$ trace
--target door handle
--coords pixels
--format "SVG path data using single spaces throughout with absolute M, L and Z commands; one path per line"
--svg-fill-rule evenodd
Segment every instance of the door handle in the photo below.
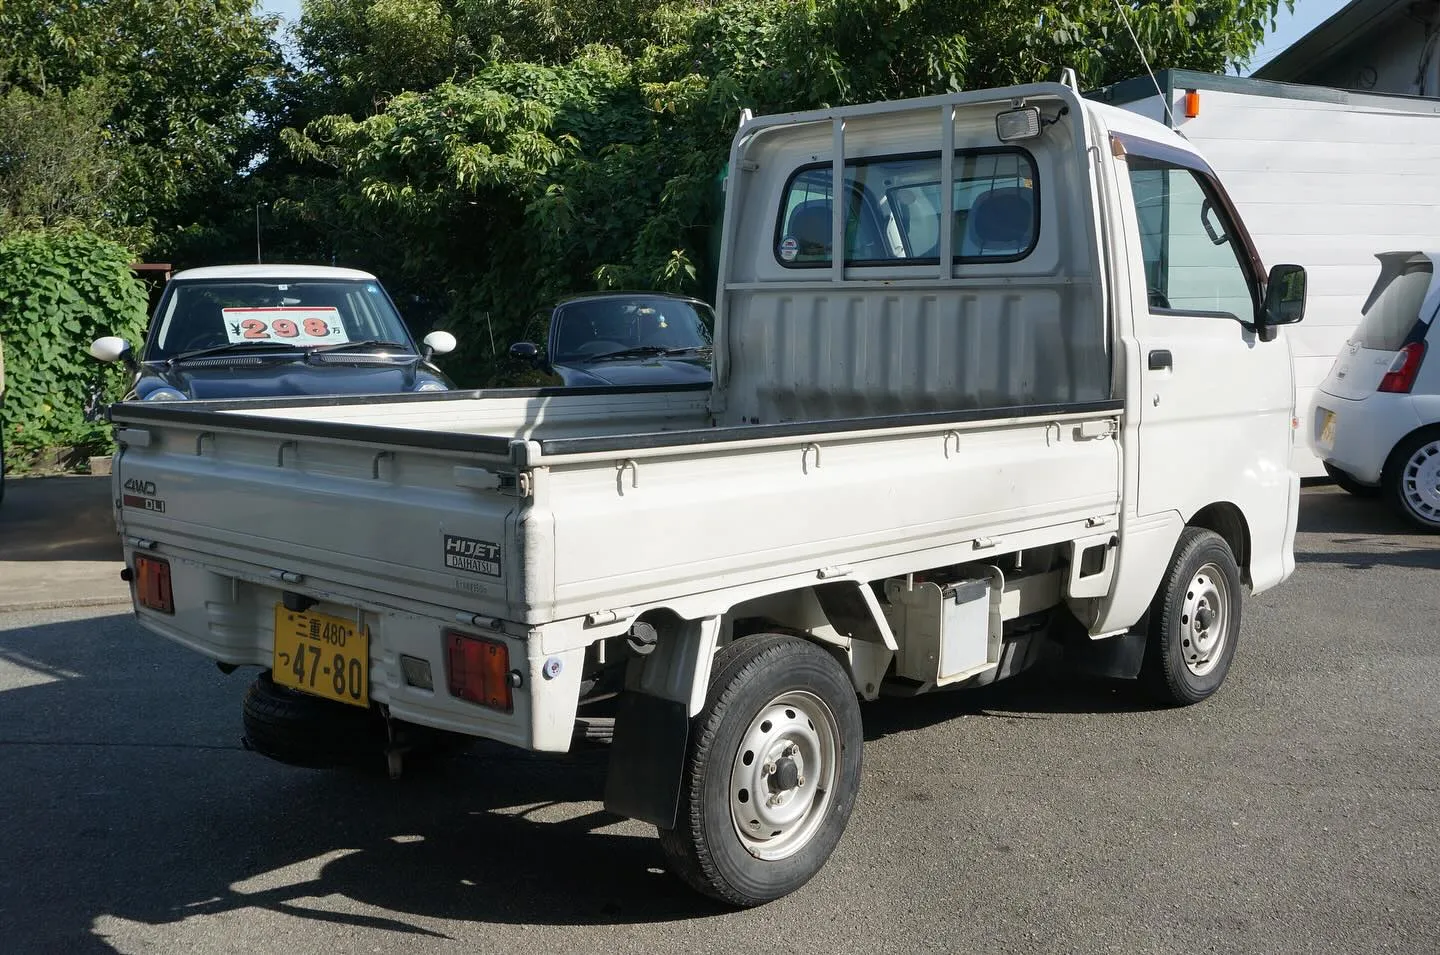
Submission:
M 1173 365 L 1172 353 L 1166 349 L 1155 350 L 1150 351 L 1148 357 L 1148 366 L 1151 371 L 1167 370 L 1172 369 Z

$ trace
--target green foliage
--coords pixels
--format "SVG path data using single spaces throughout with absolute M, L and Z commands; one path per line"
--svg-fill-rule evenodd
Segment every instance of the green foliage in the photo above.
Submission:
M 44 110 L 48 128 L 38 134 L 51 144 L 79 128 L 80 118 L 55 115 L 60 104 L 84 106 L 87 117 L 101 119 L 76 141 L 91 147 L 104 174 L 94 169 L 79 177 L 91 186 L 90 204 L 100 207 L 81 216 L 90 226 L 128 237 L 155 236 L 166 253 L 177 231 L 202 228 L 212 219 L 217 202 L 264 147 L 263 126 L 254 121 L 271 111 L 273 86 L 285 68 L 272 34 L 276 19 L 255 14 L 253 0 L 114 0 L 58 3 L 53 0 L 5 0 L 0 3 L 0 95 L 30 94 Z M 75 96 L 87 97 L 84 103 L 71 103 Z
M 1132 0 L 1120 8 L 1111 0 L 1074 0 L 1050 4 L 1004 0 L 556 0 L 309 0 L 297 36 L 309 68 L 295 87 L 324 94 L 306 98 L 334 108 L 283 133 L 291 163 L 281 206 L 297 254 L 370 266 L 401 291 L 411 322 L 443 324 L 459 334 L 462 350 L 447 364 L 465 384 L 483 384 L 505 377 L 504 349 L 521 334 L 528 315 L 564 294 L 590 288 L 659 288 L 712 296 L 720 177 L 740 109 L 776 112 L 1055 78 L 1069 65 L 1089 87 L 1143 73 L 1127 21 L 1152 65 L 1218 70 L 1241 61 L 1259 43 L 1281 0 Z
M 124 246 L 82 231 L 18 232 L 0 241 L 0 341 L 4 347 L 6 383 L 0 415 L 7 451 L 34 451 L 57 445 L 76 445 L 94 452 L 110 446 L 108 426 L 84 422 L 84 404 L 98 376 L 105 376 L 109 400 L 119 399 L 125 384 L 121 370 L 104 366 L 88 356 L 88 346 L 97 337 L 116 333 L 138 344 L 146 326 L 144 289 L 128 268 L 133 258 Z

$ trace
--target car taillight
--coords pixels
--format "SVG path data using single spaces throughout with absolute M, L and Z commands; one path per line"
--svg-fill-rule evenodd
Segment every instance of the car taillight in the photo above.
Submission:
M 173 592 L 171 583 L 170 566 L 164 559 L 137 554 L 135 558 L 134 576 L 136 597 L 142 606 L 168 614 L 174 614 Z
M 449 692 L 452 696 L 508 713 L 513 711 L 512 678 L 509 670 L 508 645 L 503 642 L 448 630 L 445 635 Z
M 1411 342 L 1403 347 L 1392 362 L 1378 387 L 1378 391 L 1388 393 L 1409 393 L 1415 382 L 1426 352 L 1426 345 L 1422 342 Z

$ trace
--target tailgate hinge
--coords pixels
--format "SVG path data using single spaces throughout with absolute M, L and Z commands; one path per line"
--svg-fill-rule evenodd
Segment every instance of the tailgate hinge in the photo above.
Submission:
M 1103 420 L 1094 420 L 1082 422 L 1077 429 L 1077 437 L 1081 439 L 1092 439 L 1110 436 L 1117 433 L 1117 424 L 1114 418 L 1108 418 Z

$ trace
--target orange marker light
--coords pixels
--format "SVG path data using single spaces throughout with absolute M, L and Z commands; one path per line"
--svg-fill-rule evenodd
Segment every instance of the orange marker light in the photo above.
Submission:
M 1200 108 L 1200 99 L 1198 90 L 1191 89 L 1186 91 L 1185 96 L 1185 116 L 1188 118 L 1194 118 L 1198 117 Z
M 513 711 L 512 683 L 509 671 L 508 644 L 454 631 L 447 631 L 445 635 L 448 679 L 448 688 L 452 696 L 508 713 Z
M 170 568 L 167 561 L 159 558 L 141 555 L 136 555 L 134 576 L 136 597 L 140 604 L 148 608 L 167 614 L 174 614 L 173 592 L 171 584 Z

